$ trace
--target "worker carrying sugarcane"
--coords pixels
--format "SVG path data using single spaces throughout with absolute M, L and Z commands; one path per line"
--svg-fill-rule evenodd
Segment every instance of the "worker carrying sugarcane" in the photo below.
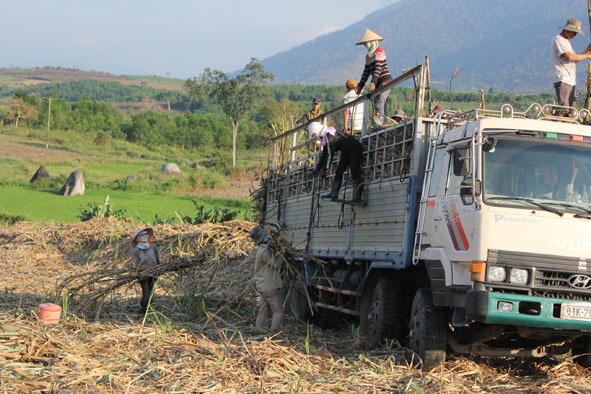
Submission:
M 311 122 L 308 128 L 310 137 L 316 137 L 320 139 L 323 148 L 318 162 L 312 172 L 312 176 L 324 178 L 327 176 L 327 169 L 330 165 L 334 156 L 335 152 L 340 151 L 340 158 L 332 184 L 330 192 L 326 194 L 321 195 L 321 198 L 327 198 L 333 200 L 337 200 L 342 184 L 342 179 L 345 171 L 349 166 L 353 185 L 353 194 L 351 202 L 362 202 L 363 183 L 361 169 L 362 152 L 363 148 L 361 143 L 352 135 L 342 132 L 338 132 L 335 128 L 324 125 L 318 122 Z

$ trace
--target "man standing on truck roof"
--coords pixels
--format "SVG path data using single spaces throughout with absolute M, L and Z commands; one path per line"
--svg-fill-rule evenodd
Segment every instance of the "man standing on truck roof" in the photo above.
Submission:
M 393 80 L 388 68 L 386 54 L 384 50 L 379 45 L 379 41 L 383 41 L 383 38 L 369 29 L 367 29 L 355 45 L 364 45 L 367 50 L 365 65 L 357 90 L 359 94 L 363 89 L 370 76 L 371 76 L 370 84 L 368 89 L 370 93 L 375 89 L 379 88 Z M 385 109 L 386 101 L 390 92 L 389 88 L 374 98 L 374 116 L 379 122 L 375 122 L 376 129 L 379 124 L 385 121 Z
M 576 64 L 582 60 L 591 59 L 591 44 L 589 44 L 583 52 L 579 54 L 575 53 L 570 41 L 578 34 L 584 35 L 581 28 L 582 24 L 580 20 L 573 18 L 569 18 L 564 26 L 561 26 L 562 31 L 551 40 L 551 58 L 554 74 L 554 84 L 557 106 L 574 107 L 576 100 L 575 96 L 576 76 Z M 570 110 L 563 108 L 559 108 L 555 110 L 555 115 L 560 116 L 570 116 Z

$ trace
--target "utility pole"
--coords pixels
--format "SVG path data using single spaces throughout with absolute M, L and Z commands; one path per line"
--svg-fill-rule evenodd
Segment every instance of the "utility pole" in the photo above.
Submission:
M 49 97 L 48 104 L 48 119 L 47 123 L 46 142 L 46 149 L 48 149 L 49 132 L 50 128 L 51 107 L 51 105 L 52 98 L 50 97 Z

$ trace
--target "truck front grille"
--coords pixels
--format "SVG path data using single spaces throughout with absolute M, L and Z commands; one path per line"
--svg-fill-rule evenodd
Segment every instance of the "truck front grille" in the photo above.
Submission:
M 530 271 L 530 282 L 528 288 L 508 285 L 499 285 L 487 282 L 487 285 L 502 291 L 513 291 L 521 293 L 525 291 L 530 294 L 563 299 L 571 299 L 587 301 L 591 301 L 591 258 L 587 266 L 587 258 L 577 258 L 569 257 L 494 250 L 489 250 L 488 263 L 501 266 L 525 268 Z

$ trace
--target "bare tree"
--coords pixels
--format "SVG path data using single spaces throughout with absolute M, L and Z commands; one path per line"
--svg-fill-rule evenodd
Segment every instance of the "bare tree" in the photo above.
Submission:
M 450 109 L 453 109 L 453 99 L 452 86 L 453 80 L 459 76 L 462 73 L 463 69 L 459 69 L 459 66 L 460 65 L 456 66 L 450 78 L 449 84 L 450 102 Z

